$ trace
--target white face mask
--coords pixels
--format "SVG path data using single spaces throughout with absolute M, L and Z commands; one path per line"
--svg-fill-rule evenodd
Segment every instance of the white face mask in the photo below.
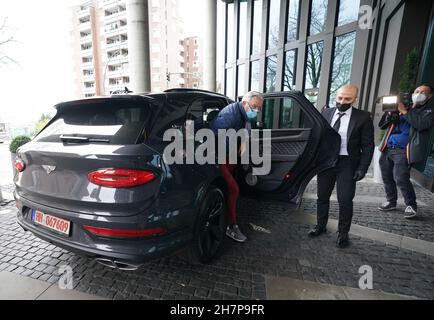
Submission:
M 417 94 L 413 94 L 412 97 L 413 103 L 418 104 L 420 104 L 426 101 L 427 98 L 425 94 L 421 93 L 415 93 Z

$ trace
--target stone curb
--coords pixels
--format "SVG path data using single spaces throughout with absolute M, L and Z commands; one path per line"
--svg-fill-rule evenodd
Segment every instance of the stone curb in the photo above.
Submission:
M 411 238 L 406 236 L 399 235 L 375 229 L 355 224 L 352 224 L 349 234 L 376 241 L 389 245 L 395 246 L 399 248 L 408 250 L 432 256 L 434 256 L 434 243 L 423 240 Z M 289 216 L 300 222 L 307 223 L 312 225 L 316 225 L 316 216 L 308 213 L 302 213 L 297 211 Z M 333 231 L 338 231 L 338 220 L 329 218 L 327 228 Z

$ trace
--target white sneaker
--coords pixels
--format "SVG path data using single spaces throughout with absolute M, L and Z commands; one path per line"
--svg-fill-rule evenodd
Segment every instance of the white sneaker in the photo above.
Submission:
M 244 242 L 248 239 L 247 238 L 240 230 L 238 226 L 239 225 L 232 225 L 227 227 L 226 234 L 228 237 L 238 242 Z
M 416 217 L 417 215 L 417 208 L 413 206 L 410 205 L 406 207 L 404 216 L 406 219 L 410 219 Z

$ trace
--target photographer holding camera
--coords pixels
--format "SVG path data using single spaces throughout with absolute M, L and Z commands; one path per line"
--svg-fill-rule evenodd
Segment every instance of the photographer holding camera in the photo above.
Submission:
M 385 211 L 389 211 L 396 210 L 397 198 L 397 186 L 399 187 L 404 198 L 406 206 L 404 217 L 410 219 L 417 216 L 417 208 L 416 195 L 412 184 L 410 180 L 410 166 L 424 160 L 430 137 L 430 130 L 434 125 L 434 117 L 433 88 L 429 85 L 424 84 L 415 89 L 410 101 L 409 94 L 400 94 L 397 106 L 397 110 L 391 111 L 386 111 L 383 115 L 379 123 L 380 129 L 388 129 L 380 146 L 381 156 L 379 161 L 386 194 L 387 202 L 380 206 L 378 210 Z

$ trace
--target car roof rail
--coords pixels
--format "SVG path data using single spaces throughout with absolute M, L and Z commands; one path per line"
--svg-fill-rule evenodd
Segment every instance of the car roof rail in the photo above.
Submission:
M 164 93 L 177 92 L 192 92 L 207 93 L 221 96 L 227 98 L 226 96 L 220 93 L 215 92 L 201 89 L 187 88 L 172 88 L 170 89 L 164 90 Z

